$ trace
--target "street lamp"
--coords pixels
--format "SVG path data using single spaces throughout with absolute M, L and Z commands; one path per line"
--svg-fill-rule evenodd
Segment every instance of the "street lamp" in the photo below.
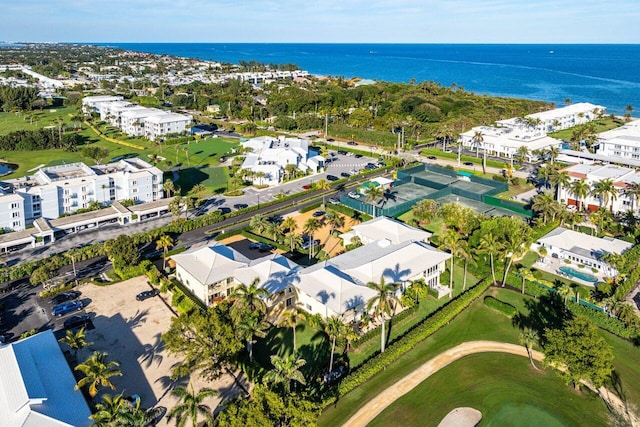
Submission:
M 259 193 L 257 196 L 257 207 L 259 210 L 259 203 L 260 205 L 259 198 Z

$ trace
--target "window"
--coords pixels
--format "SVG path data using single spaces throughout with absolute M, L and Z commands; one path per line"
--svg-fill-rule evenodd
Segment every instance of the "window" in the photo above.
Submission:
M 286 303 L 286 307 L 289 307 L 293 305 L 293 298 L 287 298 Z
M 19 206 L 20 205 L 16 202 L 11 204 L 11 209 L 17 209 Z
M 13 228 L 16 228 L 21 226 L 21 225 L 20 221 L 14 221 L 13 224 Z
M 307 310 L 307 311 L 311 311 L 312 308 L 310 304 L 306 304 L 305 306 Z
M 13 212 L 12 215 L 13 218 L 19 218 L 20 216 L 20 212 Z

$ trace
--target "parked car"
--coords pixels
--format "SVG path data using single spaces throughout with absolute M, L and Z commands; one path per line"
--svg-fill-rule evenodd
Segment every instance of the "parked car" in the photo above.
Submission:
M 240 203 L 236 204 L 234 204 L 234 208 L 238 210 L 247 208 L 248 206 L 248 204 Z
M 310 185 L 306 184 L 308 185 L 304 185 L 301 187 L 305 190 L 310 190 L 312 188 L 311 185 Z
M 345 155 L 348 153 L 344 150 L 338 150 L 337 153 L 341 155 Z
M 348 197 L 356 199 L 360 198 L 361 196 L 360 194 L 354 191 L 352 191 L 348 193 Z
M 354 153 L 352 152 L 348 152 L 347 151 L 346 156 L 354 156 Z
M 473 162 L 467 161 L 462 163 L 464 164 L 462 165 L 468 166 L 472 166 L 474 165 Z
M 249 245 L 249 249 L 252 250 L 259 249 L 261 244 L 261 242 L 251 242 Z
M 369 163 L 364 166 L 364 169 L 368 170 L 372 170 L 377 168 L 377 166 L 375 164 Z
M 53 304 L 60 304 L 66 301 L 72 300 L 78 298 L 81 294 L 80 292 L 76 291 L 70 291 L 68 292 L 64 292 L 54 296 L 51 300 L 50 302 Z
M 354 141 L 348 141 L 347 144 L 348 145 L 354 146 L 359 145 Z
M 61 304 L 57 305 L 52 308 L 52 315 L 59 317 L 70 312 L 79 310 L 83 308 L 83 303 L 80 301 L 68 301 Z
M 342 365 L 338 365 L 335 369 L 331 371 L 324 375 L 323 379 L 325 383 L 330 383 L 335 381 L 339 379 L 347 373 L 347 369 L 346 366 Z
M 129 404 L 132 408 L 136 408 L 139 407 L 141 400 L 140 396 L 137 394 L 132 394 L 134 395 L 127 396 L 124 398 Z
M 353 157 L 357 158 L 361 158 L 364 156 L 361 154 L 355 154 L 355 156 Z
M 350 173 L 346 172 L 341 172 L 341 176 L 347 178 L 348 178 L 352 175 Z
M 348 172 L 352 175 L 357 175 L 359 172 L 359 170 L 354 168 L 355 169 L 352 169 Z
M 64 329 L 74 329 L 83 327 L 86 328 L 90 321 L 90 316 L 87 314 L 80 315 L 75 315 L 68 318 L 64 321 L 63 325 Z
M 329 203 L 333 204 L 336 205 L 334 204 L 339 204 L 340 202 L 341 201 L 337 198 L 333 197 L 328 199 Z
M 278 224 L 282 223 L 284 220 L 284 218 L 280 215 L 273 215 L 269 217 L 268 216 L 267 221 L 271 223 Z
M 142 292 L 136 295 L 136 300 L 141 301 L 151 298 L 159 294 L 159 293 L 158 289 L 154 288 L 153 289 L 145 291 Z
M 435 160 L 438 158 L 435 156 L 431 155 L 426 157 L 431 160 Z
M 326 179 L 329 181 L 337 181 L 339 178 L 337 176 L 333 175 L 327 175 Z
M 275 246 L 265 243 L 260 243 L 259 250 L 259 252 L 268 252 L 276 248 L 275 247 Z
M 324 211 L 318 210 L 319 211 L 315 211 L 312 215 L 312 216 L 318 218 L 316 217 L 321 217 L 325 215 L 325 213 Z
M 311 248 L 311 242 L 313 242 L 313 246 L 315 247 L 320 244 L 320 240 L 316 239 L 312 240 L 307 240 L 307 241 L 302 243 L 301 248 L 306 250 Z
M 378 161 L 376 165 L 378 166 L 376 167 L 385 167 L 386 165 L 387 164 L 383 161 Z

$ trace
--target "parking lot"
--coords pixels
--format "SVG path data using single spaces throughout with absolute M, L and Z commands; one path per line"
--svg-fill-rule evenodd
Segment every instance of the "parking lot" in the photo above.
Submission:
M 186 379 L 175 384 L 170 378 L 171 367 L 178 359 L 166 351 L 161 340 L 161 334 L 168 330 L 173 313 L 164 299 L 169 297 L 163 294 L 141 301 L 136 301 L 136 294 L 151 289 L 145 277 L 139 277 L 108 286 L 98 286 L 90 284 L 81 286 L 82 298 L 93 301 L 87 309 L 95 327 L 87 332 L 87 340 L 93 344 L 79 353 L 79 359 L 83 360 L 95 350 L 108 352 L 108 359 L 120 362 L 120 368 L 123 373 L 122 377 L 114 377 L 112 381 L 116 387 L 115 394 L 124 391 L 125 395 L 139 394 L 142 408 L 163 407 L 169 410 L 178 402 L 170 392 L 175 385 L 187 385 Z M 191 382 L 195 390 L 205 387 L 220 388 L 225 398 L 239 391 L 228 374 L 215 383 L 206 383 L 195 376 Z M 214 397 L 205 402 L 212 410 L 216 408 L 220 398 Z M 158 425 L 169 425 L 164 417 Z M 107 393 L 115 393 L 107 389 Z

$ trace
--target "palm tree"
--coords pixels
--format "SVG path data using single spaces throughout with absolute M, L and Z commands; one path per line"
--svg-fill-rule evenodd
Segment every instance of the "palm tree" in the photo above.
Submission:
M 305 222 L 304 227 L 304 232 L 308 235 L 310 240 L 310 244 L 309 259 L 313 258 L 314 240 L 314 234 L 317 230 L 321 228 L 321 222 L 316 218 L 311 217 Z
M 259 214 L 255 214 L 251 219 L 249 223 L 249 227 L 255 232 L 259 234 L 260 234 L 265 231 L 268 225 L 268 222 L 265 217 Z
M 139 399 L 135 406 L 127 405 L 123 405 L 123 407 L 116 419 L 116 426 L 139 427 L 147 427 L 155 424 L 157 420 L 163 412 L 165 408 L 157 407 L 145 410 L 140 407 L 140 402 Z
M 122 376 L 122 372 L 118 369 L 119 363 L 115 361 L 106 362 L 107 353 L 96 351 L 83 362 L 73 369 L 82 372 L 85 376 L 76 383 L 75 390 L 79 389 L 85 385 L 89 385 L 89 393 L 91 397 L 95 397 L 98 391 L 98 387 L 108 387 L 113 390 L 116 387 L 110 382 L 109 378 L 116 376 Z
M 490 262 L 493 281 L 494 285 L 496 282 L 494 263 L 494 257 L 500 253 L 502 249 L 502 243 L 498 241 L 493 233 L 487 233 L 480 238 L 480 243 L 478 249 L 478 253 L 482 253 L 490 255 Z
M 561 188 L 566 188 L 571 182 L 571 178 L 567 171 L 563 171 L 554 174 L 551 176 L 551 180 L 552 184 L 556 187 L 556 198 L 559 198 Z
M 555 160 L 559 155 L 560 150 L 558 146 L 550 146 L 545 150 L 550 160 L 551 165 L 553 165 Z
M 461 238 L 460 234 L 453 230 L 448 229 L 443 238 L 442 248 L 449 251 L 451 255 L 450 262 L 450 298 L 452 297 L 453 289 L 454 263 L 454 259 L 458 251 L 460 244 Z
M 469 250 L 469 245 L 468 241 L 461 239 L 458 244 L 456 252 L 456 256 L 463 260 L 464 264 L 463 285 L 462 291 L 464 292 L 466 288 L 468 263 L 471 259 L 471 254 Z
M 628 183 L 623 191 L 624 195 L 628 197 L 632 203 L 631 212 L 635 211 L 637 203 L 640 198 L 640 183 L 636 182 Z
M 553 196 L 550 192 L 546 191 L 546 192 L 538 194 L 532 199 L 533 201 L 531 208 L 534 212 L 538 212 L 542 214 L 543 220 L 546 223 L 549 217 L 551 217 L 555 219 L 557 204 Z
M 292 307 L 284 312 L 282 315 L 282 318 L 280 322 L 280 326 L 287 327 L 291 327 L 293 336 L 293 353 L 297 352 L 296 332 L 297 325 L 302 321 L 304 321 L 306 317 L 303 311 L 296 307 Z
M 288 232 L 286 233 L 291 233 L 295 232 L 297 228 L 297 223 L 296 221 L 293 217 L 289 216 L 285 218 L 281 224 L 281 226 L 282 230 Z
M 168 179 L 163 183 L 163 191 L 169 195 L 166 197 L 171 197 L 172 195 L 176 193 L 176 188 L 172 180 Z
M 522 258 L 521 257 L 528 247 L 518 233 L 512 233 L 508 235 L 503 248 L 506 258 L 508 258 L 507 264 L 505 268 L 502 284 L 503 288 L 506 284 L 506 282 L 509 270 L 511 267 L 514 260 Z
M 303 241 L 302 236 L 293 232 L 291 232 L 286 235 L 285 241 L 286 239 L 286 244 L 290 247 L 290 251 L 293 252 L 296 246 L 302 245 Z
M 167 421 L 170 421 L 175 416 L 176 427 L 184 427 L 189 419 L 193 427 L 198 427 L 201 415 L 207 426 L 213 426 L 213 417 L 211 408 L 202 402 L 209 397 L 216 396 L 218 392 L 210 388 L 202 388 L 196 393 L 192 385 L 190 385 L 190 392 L 186 387 L 178 386 L 170 392 L 179 399 L 180 403 L 172 408 L 168 414 Z
M 100 426 L 109 427 L 115 425 L 118 416 L 125 406 L 127 404 L 123 396 L 123 392 L 114 396 L 107 394 L 102 395 L 102 402 L 96 404 L 96 410 L 89 418 L 94 421 L 94 425 L 100 427 Z
M 529 156 L 530 153 L 528 147 L 524 145 L 522 145 L 517 149 L 516 153 L 521 159 L 521 165 L 523 165 L 526 160 Z
M 564 282 L 556 289 L 559 295 L 563 297 L 565 306 L 567 304 L 568 298 L 572 295 L 573 291 L 570 285 Z
M 156 250 L 163 249 L 163 270 L 166 270 L 166 260 L 168 251 L 170 247 L 172 247 L 174 243 L 172 237 L 166 234 L 162 234 L 156 242 Z
M 232 314 L 234 318 L 239 319 L 246 313 L 255 313 L 266 314 L 267 310 L 265 300 L 269 297 L 269 293 L 266 289 L 258 287 L 259 282 L 259 278 L 255 278 L 249 286 L 241 284 L 234 288 L 229 298 L 235 299 L 232 308 Z
M 584 180 L 579 179 L 571 182 L 569 187 L 571 194 L 573 194 L 578 202 L 578 206 L 579 210 L 583 210 L 583 206 L 586 198 L 589 194 L 590 190 L 590 185 Z
M 332 212 L 327 215 L 327 221 L 330 226 L 330 233 L 331 233 L 335 230 L 343 227 L 345 223 L 344 217 L 338 213 Z
M 376 217 L 376 206 L 375 206 L 378 202 L 378 200 L 384 198 L 384 189 L 380 186 L 375 186 L 372 184 L 368 189 L 366 193 L 365 200 L 366 203 L 371 203 L 373 207 L 372 217 Z
M 368 300 L 367 305 L 367 310 L 371 312 L 373 308 L 376 316 L 380 317 L 382 322 L 381 337 L 381 354 L 385 349 L 385 343 L 386 339 L 385 334 L 385 330 L 386 316 L 394 316 L 396 304 L 400 303 L 395 294 L 396 284 L 386 284 L 384 277 L 381 276 L 380 283 L 370 282 L 366 285 L 378 293 Z
M 274 221 L 275 222 L 268 222 L 266 226 L 265 233 L 266 235 L 274 241 L 278 242 L 279 238 L 283 236 L 283 232 L 281 227 L 278 223 Z
M 92 344 L 91 342 L 86 342 L 85 329 L 80 327 L 75 333 L 71 330 L 67 330 L 65 337 L 59 340 L 62 343 L 67 344 L 72 351 L 73 349 L 73 358 L 75 364 L 77 361 L 77 355 L 78 351 Z
M 599 198 L 600 202 L 600 206 L 607 208 L 610 200 L 612 203 L 610 208 L 612 211 L 613 205 L 613 201 L 617 200 L 617 196 L 618 192 L 613 182 L 614 181 L 610 179 L 606 179 L 594 183 L 593 188 L 591 192 L 592 195 Z
M 325 179 L 321 179 L 314 184 L 314 185 L 317 190 L 321 190 L 323 193 L 323 200 L 322 205 L 324 208 L 325 204 L 325 190 L 329 189 L 331 187 L 330 186 L 329 182 Z
M 290 386 L 292 381 L 296 381 L 306 386 L 306 381 L 303 374 L 299 369 L 306 364 L 305 360 L 301 358 L 296 359 L 296 354 L 291 354 L 287 356 L 283 357 L 275 355 L 271 355 L 271 363 L 274 368 L 266 373 L 262 380 L 266 383 L 270 383 L 277 386 L 277 385 L 282 384 L 284 389 L 284 396 L 288 396 L 290 393 Z
M 246 346 L 250 359 L 250 363 L 254 363 L 253 352 L 254 337 L 263 338 L 266 336 L 265 330 L 267 329 L 269 325 L 261 319 L 261 314 L 254 312 L 245 312 L 235 326 L 238 334 L 241 338 L 246 341 Z
M 537 344 L 539 338 L 537 333 L 533 328 L 526 327 L 521 331 L 519 339 L 521 344 L 526 348 L 527 352 L 530 362 L 534 369 L 538 370 L 533 360 L 533 356 L 532 351 L 533 346 Z
M 331 347 L 330 364 L 329 371 L 331 372 L 333 370 L 333 366 L 335 347 L 336 342 L 337 338 L 343 336 L 344 325 L 340 317 L 336 316 L 332 316 L 327 318 L 324 324 L 324 331 L 328 336 L 332 343 Z

